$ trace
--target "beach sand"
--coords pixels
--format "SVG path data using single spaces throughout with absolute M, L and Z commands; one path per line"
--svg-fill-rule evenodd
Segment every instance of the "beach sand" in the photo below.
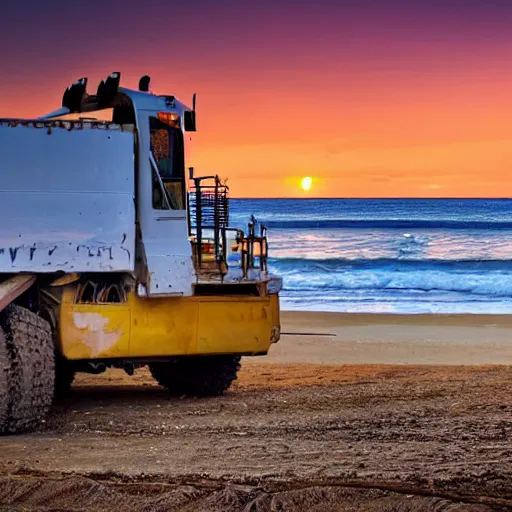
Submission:
M 172 398 L 156 385 L 146 370 L 140 370 L 131 378 L 118 369 L 98 376 L 79 375 L 70 396 L 58 403 L 38 433 L 0 438 L 0 505 L 0 510 L 109 510 L 136 512 L 144 510 L 245 511 L 294 510 L 332 511 L 512 510 L 512 370 L 507 366 L 511 361 L 512 318 L 501 316 L 394 316 L 283 312 L 282 321 L 283 339 L 272 347 L 269 357 L 244 358 L 238 381 L 224 397 L 205 399 Z
M 303 312 L 282 312 L 281 318 L 283 335 L 281 341 L 272 348 L 270 354 L 264 358 L 266 362 L 301 362 L 339 364 L 436 364 L 457 365 L 512 364 L 512 315 L 432 315 L 354 314 Z M 305 334 L 316 333 L 323 336 Z

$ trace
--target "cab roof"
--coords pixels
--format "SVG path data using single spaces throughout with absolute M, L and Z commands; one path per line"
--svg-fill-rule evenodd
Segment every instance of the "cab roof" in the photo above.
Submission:
M 137 110 L 166 111 L 176 112 L 181 115 L 186 111 L 191 111 L 192 109 L 181 102 L 175 96 L 166 95 L 160 96 L 147 92 L 143 92 L 121 87 L 118 91 L 130 99 Z
M 174 96 L 153 94 L 149 90 L 149 85 L 151 78 L 147 75 L 141 78 L 138 90 L 120 87 L 121 72 L 114 72 L 99 83 L 96 94 L 89 94 L 87 90 L 88 81 L 87 77 L 80 78 L 65 90 L 62 101 L 62 107 L 56 111 L 42 117 L 44 118 L 53 117 L 57 115 L 63 115 L 95 111 L 110 108 L 130 106 L 136 110 L 174 112 L 181 116 L 190 113 L 195 117 L 195 107 L 189 108 Z M 195 94 L 193 101 L 195 106 Z

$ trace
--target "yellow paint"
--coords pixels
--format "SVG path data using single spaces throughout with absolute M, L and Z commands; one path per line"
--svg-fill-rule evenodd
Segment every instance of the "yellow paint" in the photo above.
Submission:
M 266 352 L 270 344 L 271 320 L 270 302 L 269 298 L 257 298 L 257 300 L 237 300 L 228 303 L 220 297 L 213 301 L 199 303 L 197 350 L 200 354 L 219 353 L 235 353 Z
M 225 353 L 260 353 L 268 351 L 274 326 L 279 325 L 279 305 L 277 296 L 256 297 L 248 296 L 199 296 L 172 298 L 140 298 L 134 293 L 128 294 L 128 302 L 124 304 L 73 304 L 75 287 L 69 285 L 64 291 L 60 315 L 61 348 L 65 356 L 70 359 L 154 357 L 160 356 Z
M 196 353 L 197 317 L 198 303 L 187 298 L 180 297 L 172 298 L 140 298 L 133 292 L 128 297 L 128 303 L 133 313 L 132 318 L 132 335 L 129 353 L 129 357 L 139 357 L 157 355 L 183 355 Z
M 123 357 L 127 354 L 129 349 L 131 329 L 130 318 L 130 307 L 126 304 L 109 304 L 95 305 L 62 303 L 60 317 L 60 336 L 62 353 L 69 359 L 81 359 L 114 358 Z

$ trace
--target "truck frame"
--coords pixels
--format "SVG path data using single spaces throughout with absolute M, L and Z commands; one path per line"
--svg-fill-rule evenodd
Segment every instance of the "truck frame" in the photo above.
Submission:
M 196 130 L 195 94 L 192 109 L 173 96 L 149 93 L 149 76 L 141 77 L 138 91 L 120 87 L 121 74 L 116 72 L 100 83 L 94 96 L 87 92 L 87 78 L 82 78 L 66 89 L 60 109 L 36 119 L 0 119 L 1 174 L 0 213 L 3 219 L 0 229 L 0 434 L 10 434 L 34 429 L 46 415 L 55 397 L 68 391 L 77 372 L 100 373 L 113 366 L 132 374 L 136 368 L 147 365 L 156 381 L 174 394 L 200 396 L 221 395 L 237 376 L 242 356 L 264 355 L 280 337 L 279 296 L 283 281 L 267 272 L 267 230 L 252 217 L 246 231 L 229 225 L 229 187 L 216 175 L 195 177 L 194 168 L 187 168 L 191 136 Z

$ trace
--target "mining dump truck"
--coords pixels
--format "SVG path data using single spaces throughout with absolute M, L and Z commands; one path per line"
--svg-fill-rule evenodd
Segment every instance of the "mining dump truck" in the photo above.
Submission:
M 149 90 L 150 77 L 141 77 L 138 91 L 120 87 L 120 73 L 113 73 L 99 84 L 94 94 L 88 94 L 86 77 L 66 88 L 60 109 L 36 119 L 0 119 L 0 433 L 6 434 L 32 430 L 41 422 L 55 397 L 68 391 L 77 372 L 100 373 L 111 367 L 124 369 L 129 375 L 146 364 L 155 380 L 173 394 L 197 396 L 221 395 L 236 378 L 242 356 L 264 355 L 280 336 L 279 305 L 280 278 L 268 273 L 266 229 L 252 217 L 246 226 L 231 227 L 229 219 L 229 189 L 217 175 L 198 176 L 186 164 L 192 133 L 196 131 L 195 94 L 190 108 L 171 95 L 157 95 Z

